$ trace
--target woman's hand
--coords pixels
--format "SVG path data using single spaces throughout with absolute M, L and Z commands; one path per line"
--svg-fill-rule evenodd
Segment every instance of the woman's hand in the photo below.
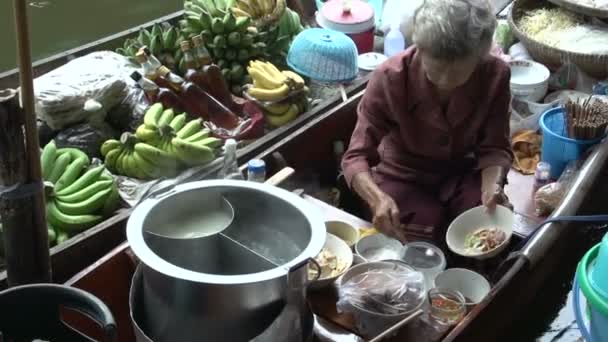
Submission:
M 362 172 L 353 177 L 352 184 L 353 188 L 369 206 L 372 211 L 373 217 L 373 223 L 376 228 L 386 234 L 394 237 L 403 242 L 405 241 L 404 231 L 401 229 L 399 209 L 392 197 L 382 191 L 374 181 L 369 172 Z
M 370 204 L 373 214 L 373 223 L 376 228 L 387 235 L 397 238 L 401 241 L 405 240 L 404 232 L 401 229 L 399 209 L 395 202 L 389 195 L 382 193 L 375 202 Z

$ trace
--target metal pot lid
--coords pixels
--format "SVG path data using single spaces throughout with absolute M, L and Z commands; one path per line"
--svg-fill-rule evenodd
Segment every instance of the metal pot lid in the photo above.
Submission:
M 324 28 L 330 29 L 349 34 L 367 32 L 375 27 L 374 16 L 374 11 L 371 5 L 360 0 L 332 0 L 325 3 L 319 12 L 317 18 L 318 24 Z
M 147 199 L 137 206 L 132 213 L 127 223 L 126 234 L 131 248 L 137 257 L 145 264 L 156 271 L 173 278 L 202 283 L 224 285 L 254 283 L 278 278 L 286 275 L 289 269 L 314 257 L 319 253 L 325 242 L 326 231 L 324 221 L 318 211 L 302 198 L 288 191 L 272 186 L 261 183 L 233 180 L 205 180 L 178 185 L 162 196 Z M 281 199 L 296 209 L 310 225 L 310 239 L 307 245 L 299 255 L 282 265 L 262 272 L 233 275 L 222 275 L 198 272 L 174 265 L 157 255 L 147 244 L 144 237 L 144 222 L 149 213 L 162 201 L 168 200 L 173 196 L 188 191 L 215 187 L 240 188 L 246 190 L 258 191 L 274 197 Z

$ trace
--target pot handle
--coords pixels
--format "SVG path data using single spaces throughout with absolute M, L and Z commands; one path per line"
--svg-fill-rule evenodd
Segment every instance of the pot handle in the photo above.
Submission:
M 315 281 L 319 279 L 321 275 L 321 267 L 315 259 L 311 258 L 303 261 L 289 268 L 287 274 L 287 282 L 288 288 L 292 289 L 296 287 L 301 285 L 298 280 L 293 280 L 298 278 L 293 276 L 293 274 L 298 271 L 303 267 L 308 267 L 309 263 L 313 263 L 318 271 L 316 277 L 312 280 L 308 280 L 308 274 L 306 274 L 306 279 L 305 283 L 307 284 L 310 282 Z M 298 281 L 298 283 L 293 283 L 294 281 Z

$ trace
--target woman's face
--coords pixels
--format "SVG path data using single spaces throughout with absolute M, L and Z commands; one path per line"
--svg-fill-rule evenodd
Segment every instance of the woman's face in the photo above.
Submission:
M 465 83 L 469 79 L 476 67 L 479 60 L 478 56 L 473 57 L 458 59 L 451 61 L 441 60 L 434 58 L 422 51 L 420 51 L 421 55 L 422 65 L 425 71 L 427 78 L 441 91 L 451 91 Z

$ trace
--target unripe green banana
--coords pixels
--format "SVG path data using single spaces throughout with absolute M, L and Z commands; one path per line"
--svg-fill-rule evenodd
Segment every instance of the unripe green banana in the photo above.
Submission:
M 206 146 L 190 143 L 178 138 L 173 138 L 172 143 L 173 147 L 175 148 L 176 154 L 181 161 L 187 165 L 192 166 L 202 165 L 207 163 L 213 160 L 215 156 L 212 149 Z
M 60 177 L 55 184 L 55 191 L 58 192 L 67 186 L 71 185 L 80 175 L 84 167 L 88 165 L 86 159 L 79 157 L 71 162 L 66 168 L 64 172 Z
M 47 217 L 50 223 L 56 228 L 61 231 L 72 232 L 78 232 L 84 230 L 93 226 L 101 221 L 103 217 L 99 215 L 68 215 L 60 211 L 56 206 L 54 201 L 50 201 L 47 205 Z
M 158 121 L 160 118 L 163 112 L 163 107 L 161 103 L 155 103 L 148 109 L 144 115 L 144 124 L 149 128 L 154 128 L 158 127 Z
M 196 142 L 194 142 L 198 145 L 201 145 L 206 146 L 212 149 L 215 149 L 221 147 L 224 143 L 222 139 L 220 139 L 213 137 L 209 137 Z
M 114 139 L 110 139 L 106 141 L 105 141 L 100 148 L 101 155 L 104 157 L 112 150 L 120 146 L 121 146 L 121 144 L 118 140 Z
M 160 177 L 161 173 L 159 169 L 160 166 L 154 164 L 150 162 L 146 159 L 141 156 L 137 151 L 134 151 L 132 157 L 134 161 L 138 168 L 146 175 L 146 179 L 155 179 Z
M 162 126 L 169 125 L 171 121 L 172 121 L 174 117 L 174 113 L 173 109 L 169 108 L 170 109 L 166 109 L 162 114 L 158 122 L 158 126 L 160 127 Z
M 100 179 L 91 184 L 83 189 L 79 191 L 65 195 L 57 195 L 56 198 L 60 201 L 66 203 L 78 203 L 84 201 L 95 194 L 108 188 L 113 184 L 113 180 L 106 180 Z
M 117 172 L 116 167 L 117 158 L 119 157 L 123 150 L 122 146 L 117 148 L 110 151 L 109 151 L 105 158 L 104 162 L 106 166 L 112 172 Z
M 104 203 L 103 207 L 101 211 L 103 215 L 103 216 L 107 217 L 112 215 L 118 207 L 120 203 L 120 195 L 118 189 L 118 187 L 115 182 L 111 187 L 112 191 L 107 197 Z
M 134 148 L 139 155 L 153 164 L 162 167 L 171 166 L 175 167 L 177 164 L 177 160 L 172 156 L 168 153 L 160 149 L 145 143 L 137 143 Z
M 185 140 L 189 142 L 196 142 L 200 141 L 209 137 L 211 132 L 208 128 L 205 128 L 200 131 L 184 139 Z
M 81 190 L 90 185 L 97 180 L 98 180 L 104 169 L 104 165 L 100 165 L 92 168 L 87 171 L 79 178 L 68 186 L 56 192 L 56 196 L 63 196 L 75 193 Z
M 67 147 L 66 148 L 62 148 L 57 150 L 58 155 L 62 154 L 67 153 L 69 154 L 71 158 L 70 161 L 72 161 L 78 158 L 85 159 L 87 165 L 90 164 L 90 160 L 88 156 L 84 152 L 79 149 L 75 148 Z
M 41 155 L 41 167 L 43 179 L 47 179 L 53 167 L 53 163 L 54 163 L 57 157 L 57 148 L 54 140 L 51 140 L 44 148 Z
M 171 121 L 169 125 L 172 127 L 175 132 L 177 132 L 183 128 L 186 122 L 187 117 L 185 113 L 182 113 L 182 114 L 175 116 Z
M 70 154 L 66 153 L 65 153 L 58 156 L 55 162 L 47 180 L 54 184 L 55 183 L 56 183 L 59 178 L 63 173 L 70 162 L 71 158 Z
M 112 189 L 113 183 L 106 189 L 98 192 L 94 194 L 90 197 L 81 202 L 73 203 L 66 203 L 56 199 L 55 204 L 60 211 L 66 214 L 71 215 L 83 215 L 96 213 L 103 206 L 108 195 L 111 193 Z
M 187 138 L 199 131 L 201 130 L 202 124 L 202 120 L 200 119 L 194 119 L 186 124 L 182 129 L 177 132 L 176 136 L 181 139 Z

